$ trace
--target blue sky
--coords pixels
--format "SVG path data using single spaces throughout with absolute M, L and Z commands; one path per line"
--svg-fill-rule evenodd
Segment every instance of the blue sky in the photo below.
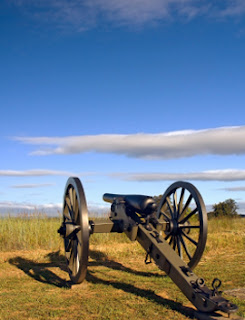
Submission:
M 1 153 L 0 162 L 0 207 L 19 208 L 31 207 L 44 208 L 62 203 L 64 188 L 67 178 L 71 175 L 79 176 L 84 186 L 89 207 L 103 206 L 102 195 L 106 192 L 157 195 L 163 193 L 170 184 L 177 180 L 186 180 L 195 184 L 200 191 L 207 206 L 233 197 L 238 203 L 242 212 L 245 201 L 245 122 L 245 2 L 240 0 L 213 1 L 175 0 L 137 0 L 99 1 L 62 0 L 44 1 L 3 0 L 0 5 L 0 69 L 1 73 L 0 94 L 1 121 L 0 132 Z

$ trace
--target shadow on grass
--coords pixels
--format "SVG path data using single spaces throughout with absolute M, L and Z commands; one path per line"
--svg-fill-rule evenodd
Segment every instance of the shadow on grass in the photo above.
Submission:
M 86 278 L 88 282 L 95 284 L 109 285 L 115 288 L 123 291 L 146 299 L 150 302 L 159 304 L 176 311 L 190 318 L 194 318 L 194 309 L 187 307 L 183 307 L 183 305 L 179 303 L 169 299 L 163 298 L 155 293 L 153 290 L 147 289 L 139 288 L 132 284 L 122 282 L 106 280 L 100 278 L 96 276 L 96 272 L 92 271 L 91 272 L 88 267 Z M 150 272 L 143 272 L 134 270 L 130 268 L 124 266 L 124 265 L 113 260 L 109 260 L 105 254 L 99 251 L 92 250 L 94 251 L 90 251 L 90 256 L 94 261 L 89 262 L 88 266 L 103 266 L 115 270 L 133 274 L 138 276 L 149 277 L 155 277 L 164 278 L 168 276 L 164 274 L 157 274 Z
M 58 252 L 51 253 L 46 256 L 49 260 L 48 262 L 43 262 L 41 263 L 20 257 L 16 257 L 9 260 L 9 263 L 15 266 L 26 273 L 29 276 L 40 282 L 50 284 L 59 287 L 71 288 L 71 283 L 66 281 L 66 280 L 61 278 L 53 272 L 48 269 L 58 267 L 64 271 L 68 271 L 65 263 L 65 259 L 63 255 L 60 255 L 60 251 L 56 251 Z
M 29 276 L 40 282 L 50 284 L 62 288 L 71 288 L 72 284 L 70 281 L 66 281 L 50 270 L 50 268 L 55 268 L 59 267 L 62 271 L 67 271 L 64 254 L 62 256 L 58 250 L 57 252 L 51 253 L 46 256 L 50 261 L 40 263 L 20 257 L 13 258 L 9 260 L 9 263 L 20 269 Z M 97 277 L 95 272 L 88 269 L 86 279 L 89 283 L 96 284 L 102 284 L 106 286 L 110 285 L 117 289 L 122 290 L 127 293 L 133 294 L 146 299 L 151 302 L 157 303 L 187 316 L 193 318 L 194 309 L 181 306 L 183 305 L 172 300 L 163 298 L 155 294 L 153 290 L 138 288 L 132 284 L 116 281 L 105 280 Z M 163 277 L 165 276 L 148 272 L 140 272 L 124 266 L 116 261 L 107 259 L 106 255 L 98 251 L 90 251 L 90 256 L 94 261 L 89 262 L 88 266 L 103 266 L 111 269 L 142 276 L 149 277 Z
M 168 277 L 164 274 L 159 274 L 151 272 L 145 272 L 134 270 L 128 267 L 127 267 L 120 263 L 113 260 L 108 259 L 107 254 L 106 256 L 103 252 L 92 250 L 89 253 L 90 258 L 94 260 L 89 262 L 88 267 L 91 266 L 103 266 L 114 270 L 126 272 L 134 275 L 141 276 L 150 277 L 152 276 L 157 278 L 157 277 L 161 278 Z
M 163 298 L 155 293 L 153 290 L 147 289 L 138 288 L 132 284 L 114 281 L 110 281 L 104 280 L 95 276 L 93 272 L 89 271 L 88 270 L 86 280 L 91 283 L 96 284 L 110 285 L 116 289 L 122 290 L 123 291 L 127 293 L 133 294 L 136 296 L 141 297 L 149 301 L 150 302 L 156 303 L 163 306 L 167 308 L 178 312 L 190 318 L 195 318 L 194 316 L 194 312 L 195 310 L 189 307 L 184 307 L 182 304 L 169 299 Z

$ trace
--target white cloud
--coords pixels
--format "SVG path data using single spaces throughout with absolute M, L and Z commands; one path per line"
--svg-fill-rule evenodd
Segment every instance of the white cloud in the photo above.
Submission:
M 31 188 L 35 188 L 46 187 L 53 186 L 56 184 L 50 183 L 44 183 L 40 184 L 20 184 L 11 186 L 11 188 L 15 188 L 20 189 L 18 188 L 22 189 L 23 187 L 23 189 L 27 188 L 27 189 Z
M 224 170 L 212 170 L 199 172 L 181 173 L 160 173 L 162 172 L 156 173 L 127 173 L 129 174 L 121 173 L 117 173 L 111 174 L 111 177 L 119 178 L 123 180 L 130 181 L 137 181 L 141 182 L 143 181 L 147 182 L 156 181 L 168 181 L 185 180 L 208 181 L 245 181 L 245 170 L 229 169 Z
M 202 12 L 206 5 L 202 3 L 204 1 L 182 0 L 150 0 L 152 1 L 144 0 L 120 0 L 122 1 L 107 0 L 103 1 L 97 0 L 93 3 L 98 7 L 100 11 L 105 13 L 108 20 L 118 24 L 129 25 L 141 25 L 146 23 L 164 20 L 168 20 L 172 19 L 174 15 L 178 15 L 189 18 L 197 15 Z
M 7 208 L 10 210 L 26 210 L 35 211 L 51 209 L 54 210 L 61 210 L 63 205 L 61 203 L 53 204 L 54 203 L 36 205 L 31 203 L 27 203 L 23 202 L 23 203 L 8 201 L 3 201 L 5 202 L 0 202 L 0 208 Z
M 150 134 L 145 133 L 131 134 L 111 134 L 91 135 L 79 136 L 57 137 L 16 137 L 13 139 L 22 143 L 41 146 L 40 148 L 32 153 L 33 155 L 66 154 L 76 154 L 89 152 L 108 153 L 123 155 L 128 157 L 141 158 L 151 160 L 190 157 L 198 155 L 245 155 L 245 126 L 239 127 L 225 127 L 202 130 L 189 130 L 164 133 Z
M 240 186 L 238 187 L 230 187 L 220 189 L 223 190 L 230 192 L 236 192 L 243 191 L 244 193 L 245 189 L 245 186 Z
M 172 21 L 178 18 L 192 19 L 200 15 L 204 15 L 210 17 L 225 17 L 242 16 L 245 12 L 244 0 L 218 0 L 214 2 L 206 0 L 116 0 L 51 0 L 53 1 L 45 0 L 11 0 L 12 4 L 18 6 L 33 19 L 37 19 L 43 21 L 48 24 L 52 24 L 59 28 L 66 29 L 69 27 L 79 32 L 89 29 L 101 24 L 106 23 L 112 24 L 116 26 L 126 25 L 127 26 L 142 26 L 146 24 L 150 24 L 161 21 Z
M 13 215 L 24 214 L 33 214 L 40 213 L 49 216 L 58 216 L 62 215 L 63 203 L 55 203 L 37 204 L 26 202 L 2 201 L 4 202 L 0 202 L 0 217 L 5 216 L 9 214 Z M 107 215 L 110 210 L 110 208 L 107 204 L 103 205 L 92 203 L 88 203 L 88 212 L 91 217 L 103 216 L 107 216 Z
M 15 177 L 20 177 L 39 176 L 88 176 L 96 174 L 92 172 L 77 173 L 66 171 L 53 170 L 43 169 L 33 169 L 29 170 L 0 170 L 0 176 Z M 21 185 L 18 187 L 35 187 L 53 185 L 51 184 L 46 184 L 42 185 L 39 184 L 35 185 Z M 17 187 L 19 186 L 14 186 Z
M 49 170 L 43 169 L 35 169 L 31 170 L 0 170 L 0 176 L 11 176 L 15 177 L 34 176 L 73 176 L 74 174 L 74 173 L 66 171 Z
M 136 173 L 114 172 L 105 174 L 101 173 L 96 173 L 70 174 L 73 176 L 77 176 L 98 175 L 104 175 L 108 177 L 117 178 L 128 181 L 164 181 L 187 180 L 212 181 L 245 181 L 245 170 L 233 169 L 224 169 L 222 170 L 211 170 L 198 172 L 174 173 L 166 173 L 160 172 L 148 173 L 150 172 Z M 0 176 L 11 176 L 16 177 L 44 175 L 48 175 L 49 170 L 42 170 L 42 174 L 37 173 L 35 170 L 19 171 L 4 171 L 0 171 Z M 47 187 L 55 185 L 51 183 L 42 183 L 38 184 L 19 184 L 11 186 L 13 188 L 32 188 Z M 245 191 L 245 187 L 236 187 L 232 188 L 226 188 L 223 190 L 236 191 Z M 52 173 L 56 175 L 61 175 L 61 172 Z M 62 174 L 66 176 L 66 173 Z
M 216 9 L 218 15 L 222 17 L 228 17 L 241 16 L 245 14 L 245 1 L 243 0 L 228 0 L 224 1 L 224 6 L 222 10 L 218 11 L 218 9 Z

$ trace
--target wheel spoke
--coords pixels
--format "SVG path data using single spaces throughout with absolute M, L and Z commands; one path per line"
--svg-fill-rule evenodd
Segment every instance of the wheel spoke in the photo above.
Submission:
M 68 191 L 69 199 L 70 199 L 71 207 L 73 207 L 73 203 L 74 205 L 73 200 L 73 189 L 71 186 Z
M 65 252 L 66 259 L 69 261 L 70 260 L 71 252 L 69 251 L 67 252 Z
M 177 236 L 177 245 L 178 253 L 181 259 L 182 259 L 182 249 L 181 248 L 179 236 Z
M 160 214 L 161 214 L 168 220 L 171 218 L 165 213 L 161 211 L 160 210 Z
M 75 221 L 74 218 L 75 218 L 74 215 L 74 209 L 73 194 L 73 188 L 71 188 L 73 187 L 69 188 L 68 195 L 70 200 L 71 212 L 72 216 L 72 220 Z
M 181 212 L 179 218 L 179 220 L 183 217 L 185 213 L 188 208 L 191 201 L 193 197 L 191 193 L 188 198 L 186 203 L 185 203 L 184 207 Z
M 65 240 L 65 251 L 68 252 L 69 252 L 71 248 L 72 240 L 67 238 Z
M 77 223 L 79 223 L 78 218 L 78 212 L 79 210 L 78 201 L 75 195 L 74 206 L 73 205 L 74 213 L 74 221 Z
M 169 243 L 170 246 L 172 244 L 173 240 L 174 237 L 172 235 Z
M 68 261 L 70 260 L 71 252 L 72 245 L 72 241 L 69 239 L 65 239 L 65 255 Z
M 175 192 L 173 194 L 173 205 L 174 213 L 174 217 L 177 217 L 178 208 L 177 199 L 177 190 L 175 190 Z
M 71 216 L 69 210 L 69 208 L 66 202 L 65 201 L 65 206 L 63 212 L 63 214 L 66 220 L 68 220 L 70 223 L 72 221 Z
M 173 249 L 174 251 L 176 248 L 177 242 L 176 241 L 176 237 L 174 236 Z
M 182 230 L 182 234 L 191 242 L 196 246 L 199 244 L 195 241 L 195 240 L 190 237 L 183 231 Z
M 79 258 L 81 257 L 82 250 L 82 246 L 81 242 L 77 239 L 77 246 Z
M 191 256 L 188 250 L 184 240 L 181 234 L 180 235 L 180 240 L 184 249 L 187 256 L 189 260 L 191 260 Z
M 187 220 L 188 222 L 188 219 L 192 217 L 198 210 L 198 208 L 196 208 L 188 214 L 184 219 L 179 222 L 180 224 L 184 224 Z
M 75 271 L 74 274 L 77 274 L 79 267 L 79 262 L 78 247 L 78 242 L 76 241 L 74 241 L 75 248 L 74 249 L 74 264 L 73 271 Z
M 182 229 L 200 229 L 200 224 L 199 226 L 197 225 L 179 225 L 179 228 Z
M 82 254 L 82 247 L 79 241 L 77 243 L 77 253 L 78 267 L 78 269 L 80 265 L 80 261 Z
M 170 234 L 169 234 L 164 238 L 166 242 L 166 239 L 167 241 L 170 236 Z
M 171 203 L 169 197 L 166 197 L 166 201 L 168 206 L 171 217 L 174 218 L 174 215 Z
M 70 252 L 70 256 L 68 260 L 69 260 L 68 263 L 68 267 L 72 272 L 72 266 L 74 258 L 74 247 L 73 242 L 75 241 L 72 241 L 71 249 Z
M 75 242 L 77 241 L 72 241 L 72 244 L 71 253 L 68 266 L 71 271 L 74 276 L 76 272 L 75 266 L 76 252 L 76 247 Z
M 67 206 L 69 212 L 70 218 L 71 221 L 73 217 L 73 215 L 72 208 L 70 199 L 68 195 L 65 197 L 65 206 Z
M 76 274 L 79 270 L 80 264 L 79 256 L 77 253 L 76 262 Z
M 76 236 L 78 243 L 78 244 L 81 249 L 83 244 L 82 239 L 82 234 L 81 230 L 79 230 L 76 235 Z
M 183 206 L 183 202 L 185 191 L 185 190 L 186 189 L 182 188 L 180 197 L 178 207 L 178 214 L 177 219 L 179 216 Z
M 74 211 L 75 211 L 74 207 L 76 202 L 76 193 L 75 189 L 72 189 L 72 203 Z

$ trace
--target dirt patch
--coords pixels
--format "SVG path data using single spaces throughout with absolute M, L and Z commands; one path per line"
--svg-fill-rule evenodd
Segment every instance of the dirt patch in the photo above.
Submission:
M 245 300 L 245 288 L 239 288 L 237 289 L 233 289 L 224 291 L 224 293 L 230 296 L 232 296 L 242 300 Z
M 169 297 L 166 291 L 162 291 L 158 293 L 157 294 L 157 295 L 165 299 L 169 299 Z

